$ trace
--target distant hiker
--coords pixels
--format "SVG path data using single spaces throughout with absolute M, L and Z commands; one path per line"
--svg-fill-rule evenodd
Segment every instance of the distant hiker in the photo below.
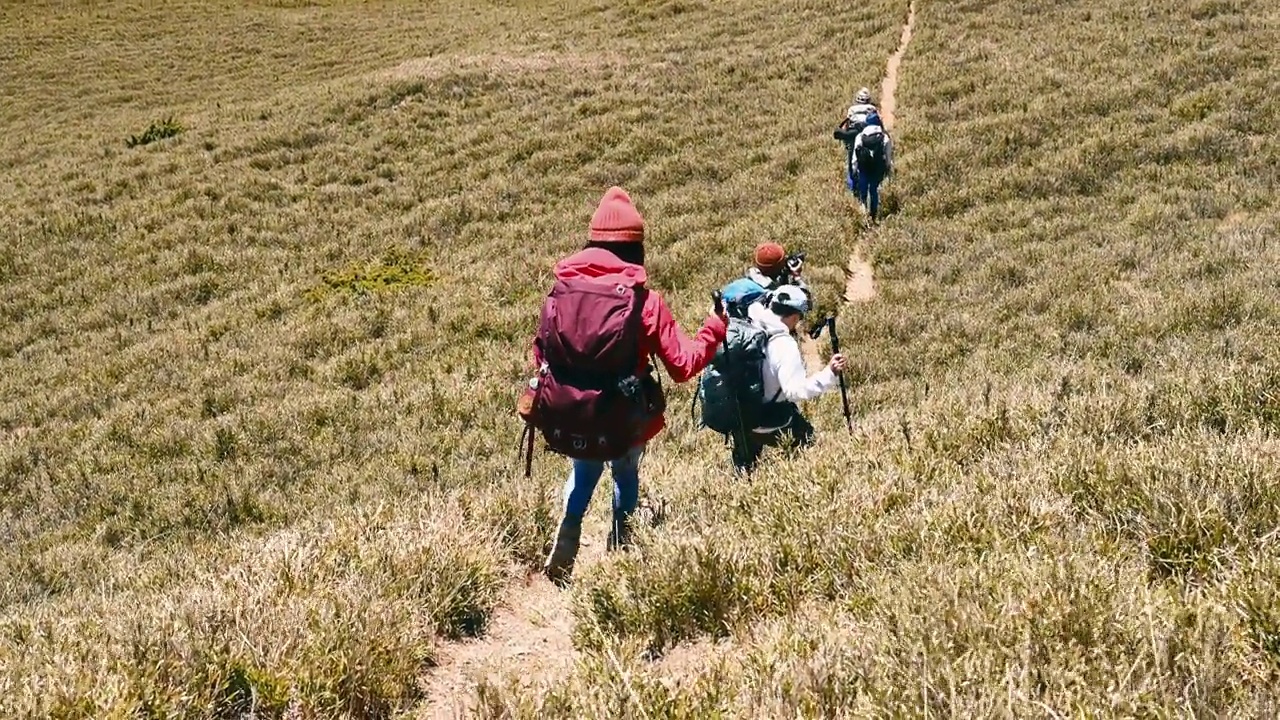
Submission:
M 871 101 L 871 95 L 869 89 L 864 87 L 859 90 L 853 103 L 848 109 L 845 116 L 834 133 L 834 137 L 844 142 L 847 156 L 847 186 L 850 191 L 857 191 L 857 169 L 854 160 L 854 146 L 856 139 L 866 126 L 868 118 L 871 114 L 878 114 L 878 109 Z
M 697 376 L 711 360 L 726 335 L 726 317 L 711 314 L 691 341 L 681 330 L 659 292 L 646 288 L 644 221 L 624 189 L 614 186 L 605 193 L 592 217 L 586 247 L 555 265 L 555 282 L 543 310 L 532 353 L 538 372 L 520 403 L 520 415 L 541 431 L 550 449 L 574 459 L 564 488 L 563 515 L 543 571 L 560 586 L 569 581 L 578 550 L 582 520 L 607 461 L 614 481 L 613 520 L 607 546 L 611 550 L 631 545 L 631 519 L 638 503 L 640 463 L 647 443 L 665 427 L 665 398 L 650 358 L 658 357 L 675 383 L 683 383 Z
M 721 291 L 730 316 L 745 317 L 745 310 L 747 306 L 763 297 L 769 289 L 789 284 L 796 285 L 809 292 L 801 276 L 804 259 L 804 253 L 787 254 L 783 246 L 773 242 L 762 242 L 755 248 L 752 265 L 746 269 L 744 276 L 725 285 Z
M 778 444 L 789 435 L 799 447 L 812 444 L 815 429 L 800 412 L 797 403 L 814 398 L 838 386 L 838 376 L 847 362 L 842 354 L 834 355 L 826 368 L 808 377 L 794 332 L 799 322 L 812 306 L 807 293 L 799 287 L 787 285 L 776 288 L 762 302 L 749 305 L 746 319 L 731 317 L 725 348 L 718 353 L 700 382 L 699 393 L 703 405 L 702 424 L 726 436 L 731 441 L 733 462 L 737 472 L 751 474 L 764 448 Z
M 868 210 L 871 218 L 874 222 L 878 218 L 879 202 L 879 185 L 893 171 L 892 158 L 892 140 L 884 129 L 878 113 L 868 115 L 866 127 L 860 132 L 855 141 L 853 152 L 856 170 L 857 192 L 860 201 Z

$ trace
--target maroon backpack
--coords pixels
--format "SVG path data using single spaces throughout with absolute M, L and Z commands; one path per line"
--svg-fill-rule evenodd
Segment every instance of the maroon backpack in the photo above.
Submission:
M 526 388 L 519 412 L 526 421 L 528 441 L 525 475 L 530 475 L 534 429 L 540 431 L 550 451 L 575 459 L 605 461 L 621 457 L 640 441 L 648 423 L 665 409 L 664 397 L 650 367 L 637 374 L 643 333 L 642 311 L 648 291 L 641 285 L 602 282 L 583 279 L 557 280 L 545 300 L 535 342 L 543 363 Z

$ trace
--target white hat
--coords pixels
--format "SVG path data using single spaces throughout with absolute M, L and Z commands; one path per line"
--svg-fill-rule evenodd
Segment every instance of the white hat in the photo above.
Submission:
M 855 103 L 865 104 L 871 102 L 871 94 L 868 88 L 862 87 L 858 92 L 855 98 Z
M 780 305 L 804 315 L 811 309 L 809 296 L 801 287 L 794 285 L 781 285 L 770 293 L 769 300 L 771 306 Z

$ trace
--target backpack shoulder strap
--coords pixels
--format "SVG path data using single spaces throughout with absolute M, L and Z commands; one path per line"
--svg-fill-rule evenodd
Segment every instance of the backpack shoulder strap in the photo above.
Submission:
M 761 324 L 753 322 L 753 326 L 761 333 L 765 334 L 766 343 L 772 342 L 775 338 L 787 336 L 791 333 L 784 327 L 777 327 L 765 326 Z
M 649 293 L 648 289 L 642 281 L 625 285 L 633 292 L 633 303 L 631 313 L 628 319 L 627 324 L 631 334 L 631 338 L 634 348 L 633 355 L 639 360 L 644 343 L 644 333 L 643 312 Z
M 751 322 L 754 332 L 763 336 L 759 354 L 755 359 L 757 371 L 763 374 L 768 361 L 768 348 L 777 338 L 789 337 L 789 332 L 784 328 L 764 327 L 757 323 Z M 780 386 L 771 398 L 762 398 L 766 404 L 776 403 L 783 393 Z

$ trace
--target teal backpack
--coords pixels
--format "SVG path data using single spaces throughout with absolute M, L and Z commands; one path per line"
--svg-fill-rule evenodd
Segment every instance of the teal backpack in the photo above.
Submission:
M 766 294 L 766 289 L 748 277 L 742 277 L 729 283 L 722 288 L 721 292 L 726 308 L 728 317 L 746 319 L 749 305 L 761 300 Z

